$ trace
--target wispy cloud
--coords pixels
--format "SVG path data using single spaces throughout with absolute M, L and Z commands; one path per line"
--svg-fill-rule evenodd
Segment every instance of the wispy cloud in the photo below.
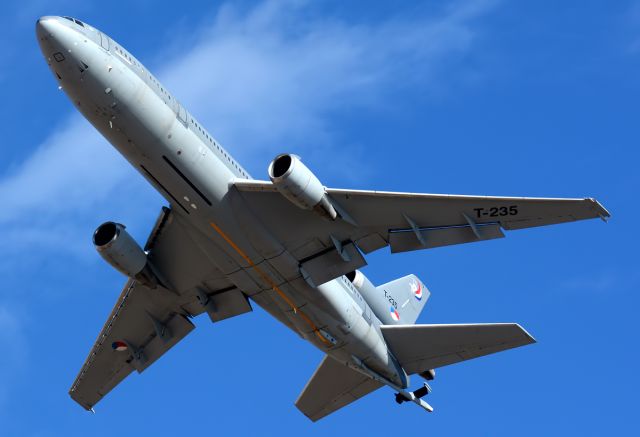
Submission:
M 163 77 L 185 102 L 225 144 L 231 145 L 240 158 L 248 159 L 258 150 L 274 153 L 284 149 L 321 155 L 343 146 L 330 127 L 330 114 L 375 108 L 388 110 L 393 93 L 408 86 L 430 91 L 446 85 L 445 73 L 454 61 L 470 49 L 474 39 L 473 21 L 491 8 L 494 2 L 480 1 L 460 3 L 435 15 L 390 17 L 381 22 L 369 23 L 348 23 L 338 18 L 315 16 L 307 2 L 269 1 L 246 13 L 242 13 L 230 5 L 222 7 L 211 26 L 204 28 L 195 48 L 163 73 Z
M 585 275 L 571 277 L 560 283 L 560 288 L 571 293 L 608 294 L 612 292 L 625 292 L 635 290 L 640 282 L 640 273 L 625 271 L 627 270 L 615 271 L 609 270 L 605 271 L 585 272 Z
M 406 86 L 427 89 L 444 86 L 447 67 L 471 48 L 474 40 L 474 20 L 491 8 L 494 1 L 465 1 L 434 14 L 390 17 L 375 23 L 349 23 L 337 17 L 327 18 L 314 9 L 310 3 L 295 1 L 267 1 L 247 11 L 240 10 L 230 4 L 221 7 L 211 22 L 199 29 L 192 49 L 172 58 L 160 76 L 183 102 L 243 162 L 260 159 L 260 168 L 266 166 L 271 153 L 284 150 L 295 151 L 318 161 L 341 147 L 340 136 L 332 133 L 331 114 L 384 106 L 394 91 Z M 88 246 L 76 246 L 77 232 L 87 232 L 88 222 L 94 227 L 97 211 L 129 211 L 129 220 L 137 220 L 133 209 L 149 203 L 150 189 L 92 127 L 77 115 L 70 115 L 21 166 L 0 178 L 0 196 L 3 200 L 0 221 L 5 230 L 4 263 L 12 263 L 15 252 L 52 247 L 71 255 L 84 253 Z M 142 214 L 146 220 L 157 212 L 157 196 L 155 212 Z M 341 151 L 346 162 L 349 153 Z
M 16 375 L 21 364 L 25 361 L 27 352 L 25 337 L 20 319 L 14 313 L 8 306 L 0 303 L 0 349 L 2 352 L 0 355 L 0 406 L 6 402 L 7 390 L 12 384 L 12 380 Z
M 620 23 L 618 31 L 621 31 L 625 37 L 624 40 L 626 44 L 626 52 L 629 54 L 634 56 L 640 53 L 640 1 L 636 0 L 630 3 L 620 18 Z
M 141 197 L 150 193 L 141 180 L 111 146 L 85 121 L 74 114 L 55 131 L 43 144 L 38 147 L 26 162 L 0 180 L 0 197 L 3 201 L 3 207 L 0 211 L 0 224 L 3 228 L 4 243 L 0 248 L 0 271 L 10 268 L 16 262 L 22 264 L 17 256 L 28 255 L 33 262 L 40 255 L 48 257 L 52 248 L 62 255 L 82 256 L 91 247 L 83 242 L 89 240 L 91 229 L 97 225 L 95 217 L 105 211 L 113 211 L 113 207 L 121 208 L 125 215 Z M 87 238 L 78 239 L 85 232 Z

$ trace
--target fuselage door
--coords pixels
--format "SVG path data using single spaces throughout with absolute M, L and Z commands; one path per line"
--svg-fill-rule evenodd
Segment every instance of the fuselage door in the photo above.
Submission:
M 109 38 L 105 35 L 103 33 L 99 32 L 100 36 L 100 41 L 102 48 L 106 49 L 104 50 L 109 50 Z
M 186 109 L 185 111 L 184 107 L 178 102 L 177 103 L 178 108 L 177 113 L 177 117 L 180 122 L 181 122 L 186 126 L 188 126 Z

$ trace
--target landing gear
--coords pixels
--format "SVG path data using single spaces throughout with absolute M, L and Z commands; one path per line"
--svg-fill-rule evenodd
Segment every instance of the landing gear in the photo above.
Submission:
M 420 399 L 430 393 L 432 390 L 428 383 L 425 382 L 422 387 L 410 393 L 413 395 L 414 399 L 410 398 L 401 393 L 395 393 L 395 399 L 396 403 L 401 404 L 408 401 L 413 401 L 416 399 Z
M 419 374 L 420 376 L 429 381 L 434 380 L 435 378 L 435 369 L 429 369 Z
M 405 401 L 410 401 L 416 404 L 428 412 L 433 412 L 433 408 L 427 403 L 415 394 L 416 392 L 421 393 L 426 390 L 426 394 L 431 391 L 430 387 L 425 383 L 426 388 L 424 387 L 413 392 L 407 392 L 402 387 L 382 376 L 376 372 L 368 368 L 359 358 L 352 356 L 355 365 L 354 370 L 357 370 L 382 384 L 386 385 L 398 391 L 396 398 L 396 402 L 401 403 Z M 424 397 L 424 394 L 420 395 Z M 404 398 L 404 400 L 398 400 Z

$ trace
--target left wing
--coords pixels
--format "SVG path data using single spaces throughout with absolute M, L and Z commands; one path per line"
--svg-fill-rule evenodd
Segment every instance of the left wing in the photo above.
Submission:
M 96 403 L 135 369 L 139 372 L 143 371 L 195 328 L 182 311 L 165 296 L 163 292 L 148 289 L 135 281 L 129 280 L 123 290 L 78 376 L 70 389 L 70 394 L 73 399 L 86 409 L 92 409 Z
M 172 291 L 159 287 L 151 289 L 136 281 L 130 279 L 126 284 L 69 392 L 72 398 L 87 410 L 92 409 L 95 404 L 134 370 L 142 372 L 193 330 L 194 326 L 189 319 L 206 311 L 213 322 L 250 311 L 251 307 L 245 295 L 232 284 L 209 260 L 194 243 L 187 224 L 173 211 L 164 207 L 145 247 L 149 254 L 149 259 L 171 286 Z
M 504 236 L 503 231 L 595 218 L 607 219 L 610 215 L 602 205 L 592 198 L 577 199 L 472 196 L 364 191 L 326 188 L 326 192 L 339 217 L 334 221 L 327 220 L 312 211 L 300 209 L 281 195 L 270 181 L 236 180 L 233 184 L 248 205 L 274 235 L 300 262 L 303 271 L 316 283 L 322 283 L 367 264 L 359 251 L 367 253 L 389 245 L 393 253 L 500 238 Z

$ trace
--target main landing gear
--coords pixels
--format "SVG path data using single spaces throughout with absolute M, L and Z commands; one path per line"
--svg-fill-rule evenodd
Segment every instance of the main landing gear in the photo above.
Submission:
M 412 392 L 410 392 L 413 396 L 413 398 L 409 398 L 405 395 L 401 393 L 395 393 L 395 399 L 396 403 L 401 404 L 408 401 L 414 401 L 414 399 L 420 399 L 430 393 L 432 390 L 428 383 L 425 382 L 422 387 Z

